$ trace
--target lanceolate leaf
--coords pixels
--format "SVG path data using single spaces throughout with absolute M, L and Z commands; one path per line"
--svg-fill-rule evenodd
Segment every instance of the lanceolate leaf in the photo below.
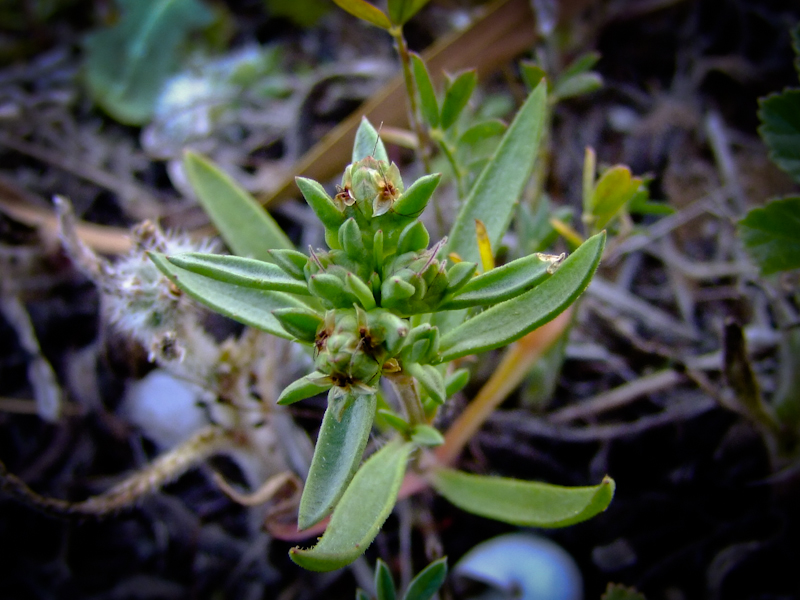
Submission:
M 387 30 L 391 28 L 392 24 L 386 14 L 365 0 L 333 0 L 337 5 L 352 15 L 371 24 L 383 29 Z
M 445 334 L 440 341 L 440 361 L 448 361 L 463 356 L 496 348 L 512 342 L 554 318 L 570 305 L 586 288 L 599 263 L 605 243 L 605 232 L 588 239 L 561 265 L 551 277 L 536 287 L 516 297 L 491 307 Z
M 400 25 L 404 24 L 410 19 L 423 7 L 427 4 L 429 0 L 389 0 L 388 5 L 389 15 L 393 23 Z
M 486 227 L 492 247 L 497 247 L 507 228 L 523 190 L 528 181 L 538 150 L 546 107 L 545 99 L 546 85 L 540 84 L 530 95 L 517 114 L 502 139 L 493 158 L 482 172 L 464 203 L 453 226 L 445 253 L 455 252 L 465 261 L 478 262 L 480 257 L 475 237 L 475 219 L 481 220 Z
M 396 600 L 396 593 L 392 576 L 388 567 L 382 560 L 378 559 L 376 567 L 375 578 L 375 585 L 377 597 L 377 600 Z
M 415 577 L 410 583 L 402 600 L 430 600 L 436 593 L 443 584 L 447 574 L 447 557 L 443 557 L 429 565 Z
M 468 102 L 477 82 L 477 73 L 473 69 L 460 74 L 448 84 L 442 105 L 441 112 L 441 127 L 445 130 L 451 127 L 458 118 Z
M 305 295 L 309 295 L 306 283 L 287 274 L 277 265 L 254 259 L 214 254 L 192 253 L 167 256 L 167 260 L 177 266 L 192 272 L 222 282 L 247 287 Z
M 447 310 L 465 308 L 474 306 L 495 304 L 509 299 L 538 285 L 546 279 L 557 266 L 555 262 L 557 257 L 552 260 L 544 258 L 539 254 L 531 254 L 489 271 L 472 279 L 439 307 L 440 310 Z
M 601 230 L 636 193 L 642 183 L 641 179 L 632 177 L 630 170 L 627 166 L 617 165 L 604 172 L 594 188 L 590 202 L 590 212 L 592 220 L 592 224 L 596 231 Z
M 309 549 L 294 548 L 290 552 L 291 559 L 303 568 L 315 571 L 330 571 L 346 566 L 364 553 L 393 509 L 413 445 L 398 439 L 390 442 L 368 459 L 358 471 L 336 507 L 326 531 L 316 546 Z
M 753 258 L 759 265 L 765 276 L 779 271 L 800 268 L 800 197 L 796 196 L 772 201 L 763 208 L 752 209 L 738 225 L 742 241 Z
M 173 265 L 163 254 L 149 253 L 150 257 L 159 269 L 179 288 L 189 296 L 210 308 L 237 321 L 286 339 L 293 339 L 273 315 L 272 311 L 279 308 L 306 307 L 300 301 L 285 293 L 259 290 L 216 281 Z
M 800 183 L 800 89 L 788 89 L 779 94 L 773 94 L 764 98 L 760 99 L 758 115 L 762 124 L 758 131 L 769 149 L 770 158 L 782 169 L 791 175 L 796 181 Z
M 337 421 L 335 407 L 329 405 L 322 422 L 309 473 L 301 499 L 298 518 L 298 529 L 306 529 L 321 520 L 333 510 L 359 466 L 369 435 L 375 415 L 377 401 L 375 395 L 357 396 L 341 416 L 341 421 Z
M 439 112 L 438 103 L 431 79 L 423 59 L 415 53 L 411 53 L 411 61 L 415 80 L 420 97 L 422 114 L 427 122 L 431 127 L 438 127 L 439 123 Z
M 576 487 L 566 487 L 536 482 L 529 482 L 506 478 L 476 475 L 450 469 L 441 469 L 434 472 L 431 479 L 433 487 L 444 497 L 461 509 L 481 516 L 520 526 L 552 528 L 569 526 L 586 520 L 605 510 L 612 500 L 615 487 L 614 481 L 607 476 L 598 486 Z
M 255 199 L 235 181 L 206 159 L 198 154 L 188 151 L 184 154 L 184 167 L 188 178 L 202 206 L 220 233 L 225 242 L 234 254 L 266 261 L 272 261 L 268 251 L 272 249 L 294 249 L 293 245 L 277 223 Z
M 370 122 L 364 116 L 356 133 L 352 156 L 352 162 L 354 163 L 367 157 L 371 156 L 377 160 L 382 160 L 388 162 L 388 156 L 384 145 L 377 132 Z

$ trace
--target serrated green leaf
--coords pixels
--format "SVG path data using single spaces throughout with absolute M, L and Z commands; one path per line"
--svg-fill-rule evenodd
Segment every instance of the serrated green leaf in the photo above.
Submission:
M 304 295 L 310 295 L 306 283 L 289 275 L 275 264 L 254 259 L 235 256 L 201 253 L 186 253 L 167 256 L 169 262 L 183 269 L 222 282 L 229 283 L 239 286 Z
M 294 249 L 293 245 L 281 228 L 267 212 L 252 196 L 230 177 L 205 158 L 188 150 L 184 155 L 183 163 L 188 179 L 198 198 L 199 202 L 232 252 L 237 255 L 272 262 L 269 249 Z
M 436 593 L 443 584 L 447 574 L 447 557 L 443 557 L 430 564 L 411 581 L 403 597 L 403 600 L 430 600 Z
M 617 165 L 605 171 L 595 186 L 590 202 L 590 221 L 595 231 L 602 229 L 637 192 L 642 182 L 640 178 L 633 178 L 629 168 L 623 165 Z
M 387 565 L 382 560 L 378 559 L 375 574 L 375 583 L 377 598 L 377 600 L 396 600 L 396 593 L 393 579 L 390 571 Z
M 569 526 L 586 520 L 604 511 L 612 500 L 615 487 L 614 481 L 607 476 L 598 486 L 576 487 L 566 487 L 537 482 L 530 482 L 506 478 L 476 475 L 450 469 L 439 469 L 432 474 L 431 482 L 436 491 L 459 508 L 477 515 L 520 526 L 552 528 Z
M 149 253 L 150 258 L 163 273 L 179 288 L 189 296 L 215 311 L 246 325 L 254 327 L 282 338 L 294 340 L 286 331 L 272 313 L 274 309 L 286 308 L 307 307 L 303 303 L 288 294 L 238 286 L 213 280 L 180 268 L 170 263 L 163 254 Z
M 763 274 L 767 275 L 786 270 L 800 268 L 800 197 L 797 196 L 770 201 L 765 207 L 752 209 L 739 223 L 739 234 L 748 252 L 760 267 Z
M 299 507 L 298 524 L 299 529 L 305 529 L 321 520 L 334 509 L 357 470 L 368 440 L 375 414 L 377 402 L 375 395 L 363 395 L 355 398 L 350 406 L 344 412 L 340 422 L 336 417 L 336 407 L 329 405 L 323 418 L 307 480 L 304 487 Z
M 442 103 L 440 119 L 441 128 L 445 130 L 449 129 L 456 121 L 467 104 L 472 94 L 477 83 L 477 73 L 473 69 L 459 74 L 447 83 L 444 99 Z
M 290 384 L 282 391 L 277 400 L 277 404 L 282 405 L 289 405 L 302 400 L 309 398 L 327 391 L 332 387 L 332 383 L 319 383 L 325 376 L 321 373 L 316 371 L 299 379 Z
M 800 182 L 800 89 L 788 89 L 779 94 L 773 94 L 759 100 L 759 107 L 758 115 L 761 122 L 759 133 L 769 149 L 770 159 L 778 166 L 793 177 L 795 181 Z
M 512 342 L 554 318 L 569 306 L 586 288 L 599 263 L 605 243 L 605 231 L 588 239 L 560 265 L 553 275 L 537 287 L 516 297 L 491 307 L 445 334 L 440 341 L 440 361 L 448 361 L 464 356 L 500 347 Z
M 127 125 L 142 125 L 151 119 L 158 96 L 172 71 L 177 67 L 180 47 L 192 32 L 211 23 L 213 16 L 205 4 L 194 0 L 117 0 L 123 15 L 113 27 L 95 31 L 86 37 L 85 44 L 87 86 L 95 101 L 116 120 Z
M 411 53 L 411 61 L 414 77 L 420 97 L 420 105 L 422 114 L 429 126 L 433 128 L 438 127 L 439 123 L 439 110 L 438 103 L 435 92 L 429 73 L 423 60 L 417 53 Z
M 510 222 L 516 205 L 529 178 L 538 150 L 546 108 L 545 85 L 540 85 L 532 92 L 515 117 L 502 139 L 494 156 L 478 178 L 461 208 L 451 231 L 445 253 L 455 252 L 465 261 L 477 263 L 480 259 L 475 234 L 475 220 L 479 219 L 486 227 L 492 247 L 497 248 Z
M 428 3 L 429 0 L 389 0 L 388 5 L 389 15 L 393 23 L 397 25 L 403 25 Z
M 333 0 L 336 4 L 350 14 L 360 19 L 378 27 L 387 30 L 391 29 L 392 24 L 387 15 L 377 8 L 364 0 Z
M 547 259 L 538 254 L 531 254 L 491 270 L 481 275 L 472 278 L 450 298 L 446 299 L 437 309 L 442 310 L 450 310 L 495 304 L 512 298 L 537 286 L 549 277 L 551 270 L 555 270 L 554 259 Z
M 346 566 L 363 554 L 374 539 L 393 508 L 404 476 L 408 459 L 414 445 L 394 439 L 369 458 L 358 471 L 336 507 L 326 531 L 315 547 L 309 549 L 293 548 L 290 552 L 291 559 L 301 567 L 314 571 L 330 571 Z
M 370 156 L 378 160 L 389 161 L 385 147 L 376 130 L 366 118 L 362 116 L 362 120 L 356 133 L 351 162 L 354 163 Z

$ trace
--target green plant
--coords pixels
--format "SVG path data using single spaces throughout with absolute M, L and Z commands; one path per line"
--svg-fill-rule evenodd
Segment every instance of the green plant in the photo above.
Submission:
M 324 226 L 329 250 L 310 250 L 310 256 L 296 251 L 268 215 L 211 164 L 195 154 L 186 154 L 187 174 L 227 242 L 239 257 L 192 253 L 173 255 L 150 254 L 154 262 L 180 289 L 210 307 L 244 323 L 308 346 L 313 355 L 315 370 L 287 387 L 279 396 L 278 404 L 289 404 L 328 391 L 328 405 L 300 505 L 298 524 L 304 530 L 331 515 L 327 529 L 315 548 L 291 550 L 292 560 L 311 570 L 330 570 L 346 565 L 363 553 L 392 509 L 407 470 L 426 479 L 438 492 L 466 510 L 515 524 L 554 527 L 577 523 L 605 509 L 614 491 L 610 478 L 596 487 L 570 488 L 461 473 L 440 464 L 428 449 L 444 440 L 431 424 L 440 405 L 466 381 L 464 370 L 454 368 L 455 359 L 506 345 L 560 314 L 585 289 L 601 257 L 605 235 L 595 234 L 562 263 L 546 255 L 530 255 L 481 274 L 472 259 L 480 254 L 476 238 L 465 235 L 466 223 L 484 216 L 489 239 L 500 240 L 529 166 L 520 166 L 513 150 L 520 132 L 536 128 L 544 98 L 543 88 L 536 89 L 517 115 L 456 219 L 450 239 L 430 245 L 429 234 L 419 218 L 438 184 L 439 175 L 423 176 L 406 189 L 396 165 L 390 162 L 375 129 L 364 120 L 356 136 L 352 160 L 334 197 L 313 180 L 298 178 L 299 189 Z M 388 441 L 361 465 L 361 458 L 377 414 L 386 429 Z M 394 406 L 384 397 L 381 380 L 391 383 L 399 402 Z M 451 265 L 439 256 L 448 250 L 468 259 Z
M 409 584 L 404 594 L 400 595 L 396 589 L 389 568 L 382 560 L 378 559 L 375 574 L 375 578 L 376 600 L 395 600 L 399 598 L 403 600 L 428 600 L 435 595 L 444 582 L 447 572 L 447 561 L 446 557 L 433 562 L 415 576 Z M 371 596 L 359 589 L 356 594 L 356 600 L 369 600 Z
M 765 398 L 748 355 L 741 327 L 733 321 L 726 325 L 724 341 L 726 379 L 734 395 L 731 407 L 754 423 L 765 437 L 775 468 L 796 457 L 800 449 L 800 372 L 798 366 L 800 331 L 796 307 L 798 299 L 797 286 L 789 284 L 781 290 L 773 289 L 770 294 L 770 304 L 781 332 L 777 387 L 769 400 Z M 773 278 L 800 268 L 800 195 L 771 199 L 765 206 L 751 209 L 738 223 L 738 232 L 745 248 L 764 276 L 761 285 L 769 289 Z M 770 159 L 800 184 L 800 88 L 788 88 L 760 99 L 758 115 L 761 123 L 759 133 L 768 148 Z M 800 23 L 791 32 L 796 71 L 800 76 Z

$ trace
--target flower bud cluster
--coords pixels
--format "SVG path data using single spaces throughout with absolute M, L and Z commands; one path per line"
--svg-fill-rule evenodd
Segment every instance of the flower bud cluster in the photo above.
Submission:
M 312 378 L 315 385 L 332 387 L 333 395 L 374 393 L 380 375 L 405 370 L 415 378 L 418 372 L 426 382 L 419 381 L 423 390 L 436 389 L 431 396 L 442 402 L 438 371 L 429 364 L 435 360 L 438 347 L 438 329 L 429 325 L 411 326 L 408 317 L 436 311 L 447 293 L 466 282 L 463 266 L 455 265 L 448 269 L 447 261 L 436 258 L 446 240 L 429 247 L 430 235 L 418 217 L 424 209 L 439 181 L 439 175 L 425 176 L 406 189 L 396 164 L 369 156 L 348 165 L 336 195 L 332 197 L 316 181 L 298 178 L 298 185 L 309 204 L 323 223 L 329 250 L 311 250 L 302 273 L 309 290 L 326 312 L 312 315 L 303 308 L 275 312 L 276 316 L 293 336 L 314 344 L 316 372 Z M 431 376 L 437 381 L 430 386 Z

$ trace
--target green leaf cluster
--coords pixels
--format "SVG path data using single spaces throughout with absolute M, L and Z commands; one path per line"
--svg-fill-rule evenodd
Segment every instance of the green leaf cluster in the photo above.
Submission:
M 297 252 L 274 221 L 243 190 L 211 163 L 190 152 L 185 157 L 186 170 L 199 198 L 234 255 L 151 255 L 157 266 L 184 292 L 233 319 L 310 347 L 315 370 L 286 387 L 277 402 L 287 405 L 327 391 L 328 403 L 300 504 L 298 523 L 303 530 L 331 515 L 327 530 L 314 547 L 292 549 L 292 560 L 310 570 L 331 570 L 347 565 L 365 551 L 391 511 L 410 461 L 444 439 L 430 423 L 443 401 L 468 381 L 468 371 L 447 372 L 450 360 L 509 344 L 562 312 L 585 289 L 601 258 L 606 235 L 596 234 L 565 260 L 544 255 L 525 256 L 478 275 L 478 242 L 468 232 L 475 219 L 484 219 L 489 238 L 497 243 L 504 233 L 535 160 L 545 101 L 544 85 L 533 92 L 503 136 L 493 157 L 485 166 L 462 207 L 449 238 L 433 243 L 420 218 L 439 183 L 439 175 L 426 175 L 407 186 L 371 124 L 364 119 L 356 135 L 352 158 L 333 196 L 314 180 L 297 178 L 299 190 L 324 227 L 328 248 Z M 560 526 L 583 520 L 606 508 L 611 499 L 614 484 L 576 490 L 445 471 L 427 473 L 435 487 L 462 508 L 508 522 Z M 369 436 L 378 413 L 382 424 L 395 431 L 391 439 L 361 464 Z M 381 379 L 394 384 L 403 408 L 392 406 L 382 399 Z M 466 260 L 450 264 L 444 252 L 456 252 Z M 445 102 L 437 116 L 445 119 Z M 505 502 L 491 499 L 500 494 Z
M 415 576 L 408 586 L 404 594 L 400 594 L 396 589 L 391 573 L 388 567 L 382 560 L 378 559 L 376 568 L 375 577 L 376 600 L 430 600 L 443 584 L 447 574 L 447 559 L 444 557 L 433 562 Z M 369 600 L 369 596 L 363 590 L 358 590 L 356 594 L 356 600 Z
M 739 223 L 739 233 L 745 247 L 764 275 L 800 268 L 800 195 L 774 200 L 762 208 L 753 208 Z M 796 182 L 800 183 L 800 88 L 789 88 L 760 99 L 758 115 L 761 123 L 759 132 L 769 150 L 769 155 L 773 162 L 792 177 Z M 792 31 L 793 48 L 795 52 L 795 67 L 800 77 L 800 23 Z

